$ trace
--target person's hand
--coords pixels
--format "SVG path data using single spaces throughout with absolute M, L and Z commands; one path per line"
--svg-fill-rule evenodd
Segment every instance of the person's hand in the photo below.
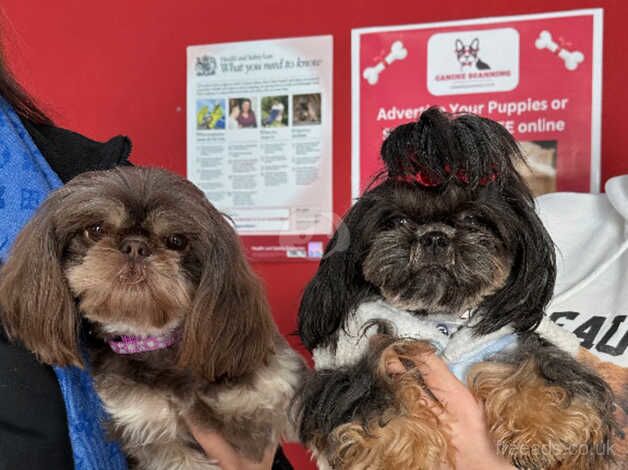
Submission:
M 451 443 L 455 449 L 455 470 L 510 470 L 515 468 L 504 458 L 498 455 L 495 446 L 490 438 L 483 409 L 464 384 L 459 381 L 449 370 L 445 362 L 433 353 L 425 353 L 418 357 L 414 361 L 422 376 L 425 383 L 432 393 L 442 406 L 434 403 L 433 408 L 443 424 L 447 425 Z M 391 359 L 386 364 L 387 372 L 393 376 L 398 376 L 407 370 L 398 359 Z
M 210 459 L 215 460 L 222 470 L 270 470 L 274 459 L 276 447 L 267 449 L 261 462 L 254 462 L 247 459 L 238 453 L 221 435 L 216 432 L 203 430 L 189 421 L 187 423 L 193 436 L 205 452 Z

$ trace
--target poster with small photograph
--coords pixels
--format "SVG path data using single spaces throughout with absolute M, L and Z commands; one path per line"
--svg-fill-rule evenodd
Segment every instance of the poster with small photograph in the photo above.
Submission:
M 332 174 L 333 158 L 332 123 L 333 83 L 333 39 L 331 35 L 197 45 L 187 47 L 187 177 L 202 190 L 214 206 L 228 218 L 241 238 L 248 259 L 256 262 L 319 261 L 338 220 L 333 208 Z
M 261 101 L 262 127 L 284 127 L 288 126 L 288 95 L 276 96 L 263 97 Z
M 199 99 L 196 103 L 196 121 L 198 130 L 224 130 L 225 128 L 226 103 L 224 99 Z
M 558 142 L 554 140 L 546 141 L 523 141 L 519 142 L 522 153 L 526 159 L 526 162 L 519 161 L 516 166 L 518 171 L 524 178 L 535 197 L 544 194 L 556 191 L 557 146 Z
M 254 97 L 243 97 L 241 98 L 231 98 L 229 101 L 229 113 L 228 128 L 231 129 L 258 128 L 257 110 L 258 100 Z
M 321 124 L 321 97 L 320 93 L 310 93 L 312 94 L 293 95 L 293 126 L 311 125 L 317 125 Z
M 383 167 L 378 150 L 391 129 L 419 118 L 422 112 L 434 105 L 451 114 L 472 113 L 497 121 L 520 143 L 529 165 L 519 167 L 536 196 L 550 192 L 599 192 L 601 180 L 601 111 L 603 9 L 580 10 L 429 23 L 354 29 L 352 33 L 352 196 L 356 199 Z

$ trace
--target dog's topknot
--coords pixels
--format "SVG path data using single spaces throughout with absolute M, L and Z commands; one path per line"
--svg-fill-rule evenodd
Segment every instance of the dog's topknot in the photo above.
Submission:
M 395 180 L 416 183 L 426 186 L 440 186 L 452 181 L 475 187 L 495 181 L 502 185 L 514 173 L 513 162 L 522 158 L 517 142 L 509 132 L 497 122 L 472 114 L 449 114 L 436 107 L 432 107 L 422 113 L 418 121 L 398 126 L 391 132 L 382 145 L 381 154 L 388 177 Z

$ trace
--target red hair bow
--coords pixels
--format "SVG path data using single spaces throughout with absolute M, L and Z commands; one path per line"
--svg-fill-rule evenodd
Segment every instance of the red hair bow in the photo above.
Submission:
M 435 187 L 444 183 L 437 175 L 430 175 L 426 172 L 420 169 L 417 173 L 410 175 L 401 175 L 396 177 L 395 180 L 411 183 L 417 183 L 426 187 Z M 467 172 L 463 169 L 458 169 L 455 174 L 455 179 L 462 184 L 469 184 L 469 178 Z M 480 178 L 479 183 L 481 186 L 485 186 L 497 179 L 497 173 L 494 169 L 491 173 Z M 447 164 L 444 167 L 444 171 L 446 175 L 451 175 L 452 171 L 451 166 Z

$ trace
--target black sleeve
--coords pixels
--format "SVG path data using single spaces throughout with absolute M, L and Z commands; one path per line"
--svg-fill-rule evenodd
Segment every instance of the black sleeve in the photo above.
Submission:
M 74 469 L 71 447 L 67 427 L 65 407 L 55 374 L 51 367 L 39 363 L 33 354 L 18 346 L 8 343 L 4 335 L 0 332 L 0 470 L 26 469 L 31 470 L 70 470 Z
M 21 120 L 36 145 L 50 166 L 64 183 L 81 173 L 89 171 L 110 169 L 119 166 L 132 165 L 128 160 L 132 149 L 131 140 L 125 136 L 116 136 L 105 142 L 94 141 L 80 134 L 64 129 L 48 125 L 35 124 L 27 120 Z

